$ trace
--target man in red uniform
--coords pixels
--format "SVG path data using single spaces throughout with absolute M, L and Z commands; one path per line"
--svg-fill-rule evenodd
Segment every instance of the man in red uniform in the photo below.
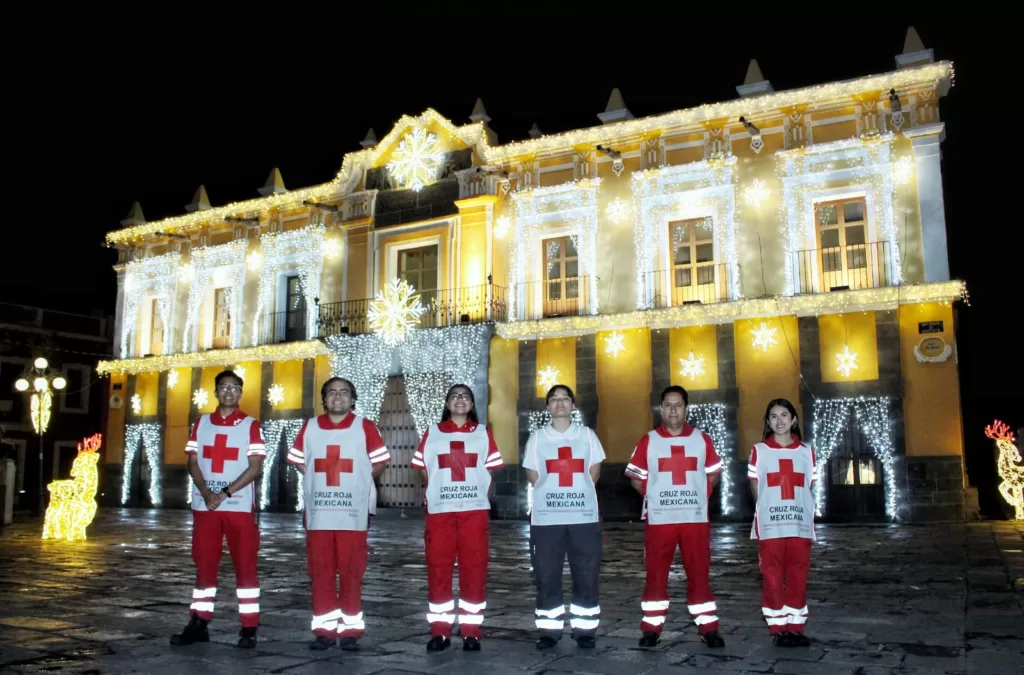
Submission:
M 194 485 L 191 499 L 194 519 L 192 554 L 197 570 L 189 621 L 182 633 L 171 635 L 171 645 L 183 645 L 209 641 L 207 624 L 212 619 L 217 591 L 218 571 L 225 537 L 236 574 L 236 591 L 242 627 L 237 647 L 254 648 L 259 620 L 259 587 L 257 569 L 259 533 L 255 517 L 256 502 L 253 481 L 259 476 L 266 451 L 258 420 L 246 415 L 238 406 L 242 393 L 243 379 L 228 369 L 215 377 L 215 393 L 219 406 L 214 413 L 201 415 L 195 422 L 185 450 L 188 455 L 188 466 Z
M 644 536 L 646 580 L 642 598 L 641 647 L 651 647 L 658 644 L 669 607 L 668 576 L 677 545 L 681 550 L 687 581 L 687 604 L 702 640 L 708 647 L 721 647 L 725 644 L 718 631 L 717 605 L 709 584 L 710 544 L 708 513 L 708 497 L 719 480 L 723 465 L 709 435 L 686 424 L 688 399 L 687 391 L 679 386 L 670 386 L 663 391 L 661 398 L 662 425 L 640 438 L 625 472 L 636 490 L 645 496 L 646 523 Z
M 374 481 L 385 469 L 391 458 L 375 423 L 351 412 L 358 395 L 353 383 L 341 377 L 333 377 L 322 385 L 321 394 L 326 413 L 306 422 L 298 434 L 286 460 L 303 474 L 307 559 L 312 584 L 313 604 L 312 630 L 316 638 L 310 645 L 311 650 L 329 649 L 339 637 L 343 651 L 356 651 L 365 628 L 361 600 L 361 588 L 368 557 L 367 534 L 370 514 L 375 506 L 376 496 Z

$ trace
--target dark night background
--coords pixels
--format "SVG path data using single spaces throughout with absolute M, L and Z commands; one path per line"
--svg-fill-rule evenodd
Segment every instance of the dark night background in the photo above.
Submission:
M 908 26 L 913 24 L 937 59 L 955 61 L 956 84 L 940 105 L 948 136 L 941 147 L 952 276 L 967 280 L 972 306 L 960 305 L 958 339 L 967 462 L 971 482 L 980 487 L 983 512 L 998 514 L 993 445 L 981 428 L 997 416 L 1015 427 L 1024 424 L 1019 359 L 1020 347 L 1020 225 L 1016 208 L 998 186 L 999 162 L 1019 152 L 1019 127 L 1009 110 L 1015 84 L 1007 75 L 1017 59 L 1008 53 L 1015 39 L 953 21 L 823 19 L 807 25 L 761 23 L 754 14 L 736 12 L 730 19 L 660 20 L 652 15 L 561 26 L 535 21 L 519 24 L 514 35 L 489 32 L 501 19 L 449 20 L 437 23 L 409 17 L 401 24 L 421 23 L 424 37 L 387 31 L 386 46 L 373 36 L 395 18 L 359 18 L 337 23 L 268 26 L 246 33 L 196 25 L 163 38 L 132 27 L 105 36 L 93 31 L 59 39 L 51 33 L 42 50 L 6 62 L 7 98 L 6 206 L 0 300 L 55 309 L 113 314 L 116 289 L 113 251 L 100 248 L 105 232 L 117 228 L 136 199 L 150 221 L 182 213 L 199 184 L 205 184 L 213 205 L 254 197 L 275 165 L 290 189 L 328 181 L 371 126 L 381 138 L 399 117 L 432 107 L 458 124 L 466 123 L 477 95 L 482 98 L 501 142 L 523 139 L 535 121 L 546 134 L 597 124 L 612 87 L 620 87 L 628 107 L 637 117 L 733 98 L 753 57 L 777 91 L 893 70 Z

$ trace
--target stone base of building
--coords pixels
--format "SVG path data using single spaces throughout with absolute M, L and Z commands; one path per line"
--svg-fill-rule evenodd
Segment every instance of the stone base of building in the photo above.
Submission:
M 914 456 L 901 458 L 906 477 L 906 491 L 904 496 L 905 514 L 901 514 L 901 519 L 910 522 L 959 521 L 973 521 L 981 519 L 977 489 L 972 487 L 965 488 L 962 461 L 960 457 L 933 456 L 927 457 Z M 897 485 L 901 481 L 897 473 Z

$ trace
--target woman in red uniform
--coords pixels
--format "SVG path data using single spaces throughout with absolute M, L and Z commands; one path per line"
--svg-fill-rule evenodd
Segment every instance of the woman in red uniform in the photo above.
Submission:
M 426 502 L 425 547 L 428 578 L 428 620 L 432 637 L 427 645 L 427 652 L 437 652 L 449 648 L 453 625 L 458 616 L 464 651 L 479 651 L 484 610 L 486 606 L 486 582 L 489 551 L 490 471 L 504 465 L 489 428 L 479 424 L 473 393 L 466 385 L 454 385 L 449 389 L 440 423 L 428 427 L 413 458 L 412 465 L 426 472 Z M 456 616 L 452 587 L 454 566 L 457 559 L 460 572 L 460 597 Z
M 762 611 L 775 645 L 784 647 L 809 646 L 811 640 L 803 633 L 808 614 L 806 603 L 806 585 L 814 527 L 815 500 L 811 488 L 817 476 L 813 448 L 802 440 L 798 416 L 792 403 L 784 399 L 775 399 L 767 405 L 762 443 L 755 444 L 751 452 L 748 470 L 749 483 L 756 502 L 755 515 L 751 537 L 759 540 L 759 556 L 764 585 Z

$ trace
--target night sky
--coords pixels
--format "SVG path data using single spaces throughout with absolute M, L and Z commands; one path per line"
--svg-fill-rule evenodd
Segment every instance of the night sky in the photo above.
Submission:
M 94 32 L 49 38 L 46 61 L 27 58 L 8 62 L 6 92 L 17 94 L 6 129 L 7 203 L 0 300 L 69 311 L 114 313 L 115 252 L 101 248 L 104 233 L 117 228 L 136 199 L 150 221 L 182 213 L 201 182 L 215 205 L 254 197 L 275 165 L 290 189 L 328 181 L 371 126 L 381 138 L 399 117 L 432 107 L 458 124 L 466 123 L 477 95 L 482 98 L 501 142 L 524 139 L 535 121 L 546 134 L 597 124 L 612 87 L 620 87 L 628 107 L 638 117 L 734 98 L 752 57 L 777 91 L 893 70 L 908 25 L 913 24 L 938 59 L 955 61 L 956 85 L 940 105 L 946 126 L 943 167 L 952 275 L 967 280 L 972 306 L 960 306 L 958 340 L 969 471 L 992 509 L 993 443 L 982 435 L 982 426 L 998 415 L 1014 426 L 1024 424 L 1019 329 L 1009 330 L 1008 316 L 1021 317 L 1020 268 L 997 262 L 996 255 L 1021 261 L 1019 210 L 985 177 L 994 157 L 1019 153 L 1019 126 L 999 104 L 1013 94 L 1012 70 L 1018 58 L 1007 53 L 1017 39 L 949 21 L 825 19 L 807 28 L 756 22 L 756 14 L 737 11 L 728 17 L 694 20 L 615 16 L 587 25 L 553 26 L 528 13 L 512 35 L 489 31 L 506 19 L 450 19 L 437 24 L 408 17 L 404 25 L 420 24 L 425 37 L 386 30 L 388 49 L 370 38 L 395 18 L 357 18 L 341 23 L 283 25 L 228 33 L 198 24 L 164 38 L 136 28 L 105 36 Z

